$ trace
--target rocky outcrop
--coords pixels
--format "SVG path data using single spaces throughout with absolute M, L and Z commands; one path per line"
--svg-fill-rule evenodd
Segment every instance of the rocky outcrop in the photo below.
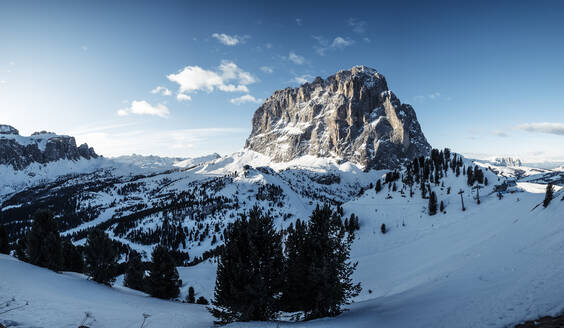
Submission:
M 507 157 L 498 157 L 493 160 L 494 164 L 499 166 L 516 167 L 520 167 L 523 165 L 522 164 L 521 160 L 517 158 Z
M 377 169 L 397 167 L 403 160 L 430 154 L 431 147 L 422 132 L 414 110 L 410 105 L 404 104 L 389 90 L 385 78 L 373 69 L 363 66 L 356 66 L 349 70 L 341 71 L 325 79 L 318 77 L 311 83 L 306 83 L 298 88 L 288 88 L 277 91 L 256 110 L 252 122 L 252 131 L 244 147 L 269 156 L 275 161 L 288 161 L 301 156 L 310 155 L 321 157 L 333 157 L 354 162 L 362 165 L 367 169 L 373 168 Z
M 20 170 L 33 163 L 40 163 L 42 164 L 63 159 L 71 160 L 88 159 L 97 158 L 98 156 L 93 149 L 86 144 L 83 144 L 77 147 L 75 137 L 58 135 L 50 132 L 37 132 L 28 137 L 20 136 L 16 129 L 8 125 L 0 125 L 0 165 L 11 165 L 15 170 Z

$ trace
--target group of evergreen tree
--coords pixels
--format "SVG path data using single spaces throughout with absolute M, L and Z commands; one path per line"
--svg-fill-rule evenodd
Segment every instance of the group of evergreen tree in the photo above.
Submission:
M 71 271 L 85 273 L 93 280 L 99 283 L 110 285 L 118 274 L 118 262 L 120 254 L 115 244 L 102 229 L 93 229 L 89 233 L 84 247 L 75 247 L 70 240 L 61 238 L 57 227 L 57 223 L 50 211 L 40 210 L 34 214 L 32 225 L 26 236 L 18 241 L 16 251 L 18 258 L 27 262 L 56 271 Z M 176 267 L 176 261 L 166 247 L 159 246 L 154 249 L 149 267 L 149 275 L 145 277 L 145 265 L 138 253 L 131 251 L 126 267 L 125 284 L 131 288 L 146 291 L 154 297 L 167 298 L 174 298 L 178 296 L 181 283 Z M 7 237 L 2 232 L 4 226 L 0 226 L 0 252 L 5 253 L 9 252 Z
M 356 266 L 349 261 L 350 248 L 354 235 L 345 232 L 339 211 L 332 211 L 329 205 L 315 208 L 308 223 L 298 220 L 289 229 L 283 252 L 283 235 L 274 228 L 273 219 L 255 206 L 248 214 L 243 215 L 225 230 L 225 244 L 219 258 L 213 304 L 209 311 L 222 323 L 237 321 L 262 321 L 272 319 L 278 311 L 284 310 L 290 312 L 303 311 L 308 319 L 340 314 L 342 305 L 360 292 L 360 285 L 352 283 L 351 276 Z
M 33 216 L 33 222 L 31 228 L 24 237 L 20 238 L 16 244 L 16 256 L 21 260 L 56 271 L 67 271 L 82 272 L 83 268 L 83 261 L 80 249 L 72 244 L 69 239 L 61 239 L 57 223 L 51 212 L 44 210 L 38 210 Z
M 130 251 L 125 272 L 124 285 L 130 288 L 146 292 L 154 297 L 165 299 L 169 299 L 178 297 L 180 291 L 179 289 L 182 284 L 176 266 L 176 262 L 170 251 L 164 245 L 159 245 L 153 249 L 150 263 L 144 263 L 140 254 L 134 251 Z M 145 274 L 148 270 L 148 275 Z
M 473 169 L 470 165 L 467 169 L 467 174 L 466 172 L 467 178 L 467 185 L 472 186 L 477 182 L 481 184 L 486 184 L 487 186 L 487 178 L 484 178 L 484 174 L 482 170 L 477 166 L 476 165 Z

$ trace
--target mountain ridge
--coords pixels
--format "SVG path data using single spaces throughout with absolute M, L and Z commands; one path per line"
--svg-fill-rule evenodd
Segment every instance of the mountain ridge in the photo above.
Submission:
M 0 124 L 0 165 L 7 165 L 11 166 L 16 170 L 21 170 L 33 163 L 45 164 L 63 159 L 73 160 L 88 159 L 94 159 L 99 157 L 94 150 L 85 143 L 77 147 L 75 138 L 71 136 L 60 135 L 50 132 L 42 131 L 33 133 L 31 136 L 23 136 L 19 135 L 19 131 L 12 126 Z

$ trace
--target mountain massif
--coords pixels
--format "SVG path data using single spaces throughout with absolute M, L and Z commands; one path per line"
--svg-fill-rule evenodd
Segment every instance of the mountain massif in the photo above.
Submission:
M 335 158 L 360 164 L 367 169 L 395 168 L 406 159 L 429 155 L 431 148 L 420 127 L 414 110 L 410 105 L 404 104 L 390 91 L 384 77 L 373 69 L 363 66 L 356 66 L 349 70 L 343 70 L 325 79 L 317 78 L 311 83 L 306 83 L 297 88 L 288 88 L 277 91 L 258 108 L 252 119 L 252 132 L 246 142 L 245 148 L 267 155 L 277 162 L 284 162 L 306 155 Z

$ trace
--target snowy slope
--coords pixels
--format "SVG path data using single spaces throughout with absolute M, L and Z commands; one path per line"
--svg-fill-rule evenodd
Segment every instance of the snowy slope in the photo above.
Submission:
M 80 275 L 69 273 L 60 274 L 22 262 L 10 257 L 0 254 L 0 303 L 16 298 L 7 309 L 30 303 L 26 306 L 0 315 L 0 323 L 18 323 L 16 327 L 44 327 L 77 328 L 85 316 L 85 312 L 90 312 L 95 320 L 91 325 L 92 320 L 88 320 L 89 327 L 93 328 L 112 327 L 120 328 L 139 327 L 143 319 L 142 314 L 146 313 L 151 315 L 147 322 L 146 327 L 158 328 L 203 327 L 210 327 L 212 319 L 203 306 L 160 300 L 142 295 L 138 292 L 123 288 L 119 289 L 112 288 L 87 280 Z
M 446 207 L 446 213 L 428 216 L 428 199 L 422 199 L 418 184 L 411 198 L 408 187 L 396 180 L 397 192 L 385 184 L 379 193 L 366 187 L 384 175 L 385 171 L 364 171 L 356 165 L 306 156 L 287 163 L 273 164 L 262 154 L 246 151 L 203 163 L 195 167 L 135 176 L 127 175 L 81 175 L 37 190 L 29 189 L 24 194 L 42 199 L 51 193 L 67 197 L 66 188 L 75 193 L 77 187 L 86 191 L 77 194 L 77 210 L 94 209 L 93 219 L 68 230 L 65 235 L 100 224 L 114 238 L 148 256 L 154 245 L 132 241 L 128 233 L 136 229 L 148 231 L 162 225 L 169 201 L 182 199 L 183 192 L 194 196 L 199 204 L 176 216 L 182 226 L 196 232 L 198 224 L 224 227 L 240 212 L 256 204 L 271 209 L 277 227 L 283 229 L 298 218 L 307 218 L 317 203 L 326 201 L 342 203 L 347 217 L 353 212 L 359 216 L 361 225 L 352 248 L 352 260 L 360 262 L 353 278 L 362 283 L 363 291 L 349 307 L 350 311 L 338 317 L 305 323 L 262 323 L 234 324 L 235 327 L 277 326 L 320 327 L 503 327 L 542 315 L 558 313 L 564 309 L 561 296 L 564 289 L 564 227 L 562 190 L 558 191 L 551 205 L 546 209 L 538 205 L 543 201 L 545 185 L 539 182 L 520 181 L 500 200 L 492 189 L 506 179 L 497 170 L 483 169 L 489 183 L 480 190 L 481 205 L 476 204 L 475 193 L 466 183 L 466 175 L 456 176 L 450 169 L 442 181 L 445 186 L 430 184 Z M 189 286 L 194 286 L 197 295 L 212 298 L 216 266 L 213 260 L 207 260 L 195 266 L 178 268 L 183 284 L 181 298 L 185 297 Z M 179 248 L 194 258 L 215 247 L 210 241 L 212 234 L 201 240 L 194 240 Z M 103 298 L 113 304 L 113 308 L 131 314 L 132 320 L 141 317 L 128 306 L 138 301 L 120 305 L 124 290 L 111 290 Z M 121 219 L 134 212 L 142 203 L 150 213 L 132 222 L 134 227 L 124 233 L 115 233 Z M 173 327 L 182 320 L 192 325 L 192 316 L 210 326 L 212 321 L 205 311 L 194 313 L 190 310 L 180 317 L 172 317 L 169 326 Z M 18 284 L 18 272 L 28 265 L 13 261 L 8 269 L 1 265 L 0 274 L 10 277 L 4 288 Z M 274 201 L 257 199 L 261 186 L 275 185 L 283 191 Z M 27 205 L 26 197 L 13 197 L 3 205 L 6 213 Z M 43 288 L 43 278 L 37 278 L 26 297 Z M 55 299 L 45 313 L 67 305 L 65 300 Z M 33 325 L 39 324 L 25 315 L 9 317 Z M 101 316 L 114 317 L 93 304 L 88 304 Z M 459 192 L 462 188 L 466 211 L 461 212 Z M 82 288 L 90 289 L 93 283 L 81 279 Z M 390 230 L 384 235 L 379 230 L 383 222 Z M 68 322 L 58 318 L 54 326 L 63 326 Z M 93 188 L 88 184 L 94 179 L 102 186 Z M 33 268 L 57 277 L 70 278 Z M 185 305 L 170 302 L 175 309 Z M 71 280 L 57 280 L 62 286 Z M 67 295 L 64 299 L 72 299 L 76 295 Z M 217 210 L 205 212 L 216 205 Z M 360 188 L 366 190 L 358 197 Z

